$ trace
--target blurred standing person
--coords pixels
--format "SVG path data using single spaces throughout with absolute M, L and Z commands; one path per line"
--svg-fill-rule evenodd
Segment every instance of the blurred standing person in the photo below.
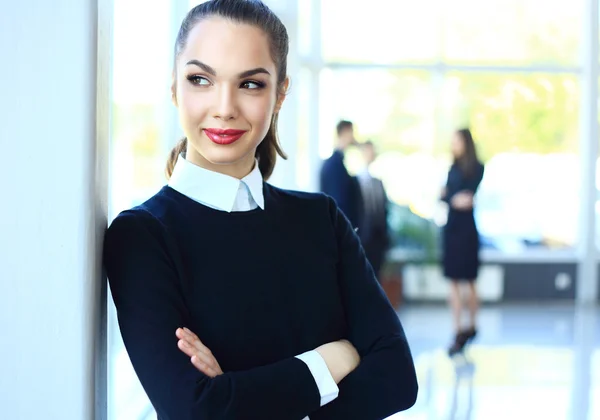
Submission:
M 361 226 L 358 232 L 367 257 L 379 281 L 381 281 L 380 274 L 382 266 L 385 261 L 385 257 L 389 247 L 389 234 L 387 220 L 387 208 L 388 198 L 383 184 L 381 180 L 372 176 L 370 169 L 371 165 L 375 160 L 377 156 L 375 146 L 370 140 L 361 145 L 362 156 L 366 166 L 364 171 L 358 175 L 358 179 L 361 191 L 362 201 L 363 206 Z
M 334 199 L 338 206 L 350 221 L 353 227 L 358 227 L 360 220 L 360 210 L 361 206 L 360 189 L 356 178 L 349 174 L 344 163 L 344 155 L 347 149 L 352 145 L 356 144 L 353 128 L 353 123 L 349 121 L 343 120 L 337 124 L 337 138 L 336 147 L 331 157 L 324 161 L 320 174 L 320 191 L 330 196 Z
M 483 177 L 484 166 L 478 159 L 475 146 L 471 132 L 467 129 L 462 129 L 456 132 L 452 140 L 451 149 L 454 161 L 449 171 L 446 186 L 442 193 L 442 200 L 449 204 L 448 219 L 443 231 L 443 268 L 445 277 L 451 281 L 451 290 L 449 301 L 453 314 L 454 324 L 456 333 L 454 342 L 449 349 L 449 354 L 453 355 L 461 351 L 468 341 L 472 340 L 477 334 L 476 321 L 479 303 L 475 282 L 477 277 L 480 263 L 479 256 L 479 236 L 474 217 L 474 196 Z M 461 322 L 463 303 L 461 292 L 466 293 L 466 302 L 469 314 L 469 324 L 465 329 Z

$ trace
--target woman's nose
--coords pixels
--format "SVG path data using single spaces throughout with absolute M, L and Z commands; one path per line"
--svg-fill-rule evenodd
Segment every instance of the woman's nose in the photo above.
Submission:
M 223 86 L 219 88 L 217 95 L 215 107 L 214 117 L 220 119 L 224 120 L 228 120 L 233 119 L 237 117 L 237 107 L 235 95 L 235 90 L 232 88 L 227 86 Z

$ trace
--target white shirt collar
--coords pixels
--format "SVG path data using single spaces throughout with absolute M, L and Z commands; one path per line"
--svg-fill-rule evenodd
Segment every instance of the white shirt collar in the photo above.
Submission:
M 236 211 L 247 211 L 259 207 L 264 210 L 263 179 L 259 168 L 258 161 L 256 161 L 253 170 L 241 180 L 230 176 L 205 169 L 187 161 L 183 156 L 179 156 L 171 177 L 169 181 L 168 186 L 196 201 L 215 209 L 229 212 Z

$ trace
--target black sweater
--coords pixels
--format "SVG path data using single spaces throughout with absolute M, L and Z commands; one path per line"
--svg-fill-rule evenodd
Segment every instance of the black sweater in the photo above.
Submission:
M 333 200 L 323 195 L 292 192 L 279 189 L 264 183 L 265 210 L 229 213 L 211 209 L 167 187 L 143 204 L 120 214 L 111 225 L 106 235 L 104 259 L 125 345 L 137 374 L 161 420 L 291 419 L 299 420 L 309 415 L 311 420 L 328 419 L 381 419 L 414 405 L 417 392 L 415 370 L 405 335 L 396 314 L 377 283 L 354 231 Z M 339 398 L 321 408 L 319 391 L 307 365 L 293 356 L 343 338 L 349 339 L 361 355 L 361 365 L 339 384 Z M 199 372 L 178 348 L 175 332 L 178 327 L 189 327 L 211 350 L 225 373 L 212 379 Z

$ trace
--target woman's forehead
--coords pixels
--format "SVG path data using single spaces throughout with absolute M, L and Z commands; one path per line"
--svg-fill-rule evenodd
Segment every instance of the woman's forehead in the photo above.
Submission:
M 217 71 L 238 73 L 256 67 L 275 68 L 270 52 L 269 39 L 262 29 L 251 25 L 235 22 L 222 18 L 210 18 L 200 22 L 190 31 L 185 48 L 182 52 L 180 59 L 180 65 L 186 63 L 190 60 L 198 60 L 212 67 Z

